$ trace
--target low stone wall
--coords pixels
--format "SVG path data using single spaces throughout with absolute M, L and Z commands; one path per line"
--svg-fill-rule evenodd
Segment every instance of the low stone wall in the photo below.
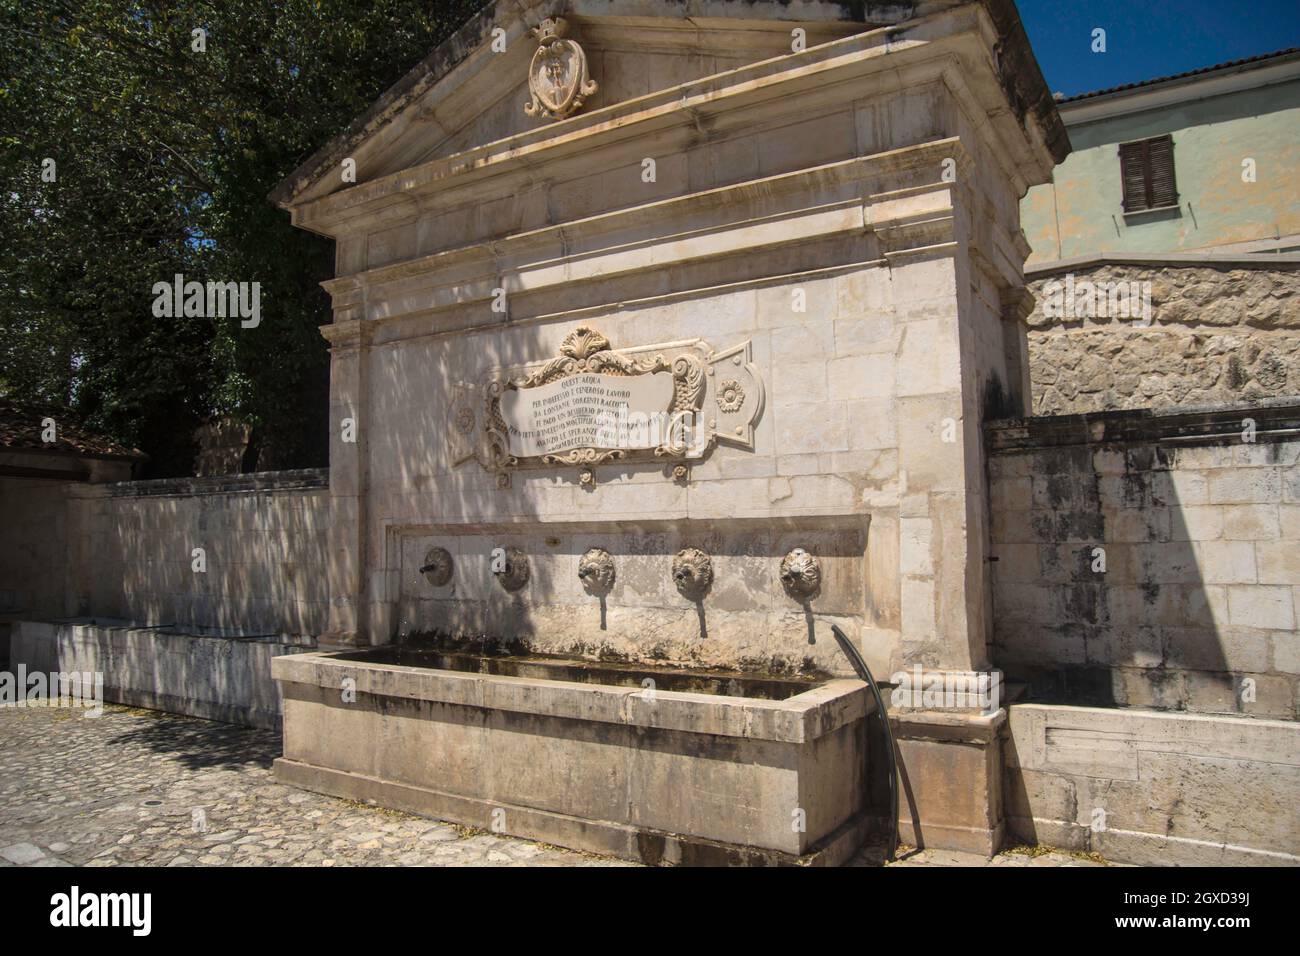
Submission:
M 69 563 L 77 569 L 75 602 L 77 613 L 116 616 L 149 623 L 316 635 L 325 629 L 329 597 L 327 531 L 330 503 L 325 470 L 126 483 L 78 488 L 72 503 Z M 203 549 L 203 571 L 195 570 L 197 548 Z
M 13 624 L 11 669 L 26 668 L 27 673 L 101 674 L 106 701 L 276 730 L 281 724 L 282 704 L 280 690 L 271 675 L 271 660 L 278 656 L 305 652 L 313 648 L 269 637 L 194 634 L 168 629 L 131 627 L 128 623 L 99 620 L 91 621 L 38 622 L 20 621 Z
M 1061 262 L 1031 271 L 1026 278 L 1037 303 L 1027 320 L 1034 415 L 1051 415 L 1149 407 L 1191 407 L 1300 395 L 1300 256 L 1258 256 L 1214 263 L 1205 257 L 1177 256 L 1149 260 Z M 1131 283 L 1138 283 L 1138 301 L 1149 295 L 1149 322 L 1139 317 L 1115 317 L 1107 293 L 1117 288 L 1122 306 Z
M 1016 840 L 1100 853 L 1107 859 L 1144 865 L 1300 865 L 1300 836 L 1294 800 L 1300 789 L 1300 724 L 1266 720 L 1023 704 L 1010 707 L 1005 759 L 1007 829 Z
M 1300 454 L 1300 405 L 1279 403 L 1199 412 L 1126 412 L 993 423 L 988 426 L 995 662 L 1013 680 L 1028 681 L 1033 700 L 1295 719 L 1300 683 Z M 1254 441 L 1243 441 L 1245 420 L 1254 422 Z

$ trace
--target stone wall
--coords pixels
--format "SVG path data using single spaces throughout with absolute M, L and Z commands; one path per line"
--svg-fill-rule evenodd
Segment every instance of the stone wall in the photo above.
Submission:
M 139 622 L 192 628 L 313 635 L 323 631 L 328 604 L 326 531 L 329 505 L 326 472 L 313 470 L 220 478 L 150 481 L 78 487 L 69 503 L 68 566 L 75 568 L 67 612 L 117 617 Z M 193 571 L 193 549 L 204 548 L 206 572 Z
M 756 158 L 750 181 L 727 185 L 687 175 L 690 169 L 737 170 L 726 158 L 737 143 L 685 142 L 672 157 L 657 139 L 659 179 L 641 207 L 492 240 L 466 235 L 464 248 L 339 277 L 327 284 L 334 297 L 331 419 L 356 421 L 361 438 L 352 444 L 333 428 L 331 489 L 342 512 L 356 517 L 335 527 L 341 545 L 359 554 L 354 621 L 345 620 L 349 595 L 333 594 L 339 632 L 358 642 L 382 643 L 411 632 L 509 635 L 541 651 L 706 665 L 849 669 L 827 631 L 834 622 L 856 637 L 874 670 L 890 674 L 898 662 L 969 668 L 988 664 L 985 494 L 979 421 L 1020 387 L 1007 358 L 1022 331 L 1008 304 L 1019 299 L 1019 277 L 988 266 L 1017 261 L 1014 192 L 994 175 L 991 154 L 938 84 L 915 83 L 894 98 L 856 87 L 857 99 L 791 125 L 789 100 L 734 134 Z M 491 468 L 483 396 L 490 380 L 542 367 L 585 327 L 620 349 L 675 357 L 697 339 L 701 356 L 727 356 L 699 400 L 707 421 L 719 414 L 718 385 L 753 366 L 743 406 L 756 415 L 752 436 L 731 429 L 678 480 L 654 457 L 601 462 L 588 482 L 578 464 L 523 468 L 499 475 Z M 784 592 L 777 575 L 783 554 L 794 546 L 816 549 L 825 566 L 821 593 L 805 607 Z M 679 594 L 669 573 L 675 552 L 689 545 L 713 554 L 715 584 L 700 603 Z M 576 558 L 593 545 L 609 549 L 618 567 L 614 589 L 603 604 L 578 584 Z M 639 178 L 614 178 L 595 144 L 578 172 L 592 202 L 639 191 Z M 505 592 L 487 570 L 494 548 L 519 548 L 529 557 L 531 579 L 516 592 Z M 508 324 L 493 311 L 489 287 L 462 277 L 499 269 L 510 292 Z M 435 589 L 419 570 L 432 547 L 455 558 L 455 578 Z M 942 179 L 943 160 L 956 155 L 970 176 L 959 191 Z M 482 234 L 510 233 L 516 220 L 480 212 Z M 391 218 L 383 206 L 373 223 L 349 218 L 347 229 L 380 228 Z M 780 155 L 760 148 L 772 126 L 780 128 Z M 674 240 L 687 221 L 693 238 Z
M 1054 702 L 1127 706 L 1295 719 L 1300 685 L 1300 464 L 1300 404 L 1268 403 L 1199 413 L 1124 412 L 997 423 L 989 426 L 995 661 L 1011 680 L 1029 681 L 1032 698 Z M 1245 418 L 1255 421 L 1254 442 L 1242 441 Z
M 66 546 L 66 504 L 64 484 L 52 481 L 0 478 L 0 526 L 3 530 L 3 545 L 0 549 L 0 613 L 11 612 L 41 615 L 57 615 L 63 613 L 64 593 L 64 566 Z
M 1259 257 L 1214 266 L 1190 257 L 1148 261 L 1059 263 L 1031 274 L 1029 286 L 1037 301 L 1028 319 L 1034 415 L 1052 415 L 1147 407 L 1191 407 L 1300 395 L 1300 257 Z M 1149 283 L 1150 321 L 1088 314 L 1082 283 Z M 1052 290 L 1059 290 L 1062 304 L 1070 281 L 1076 289 L 1075 306 L 1063 316 L 1053 315 Z
M 1266 720 L 1020 703 L 1009 710 L 1004 776 L 1007 829 L 1016 840 L 1094 852 L 1112 860 L 1144 865 L 1300 865 L 1300 839 L 1294 799 L 1300 788 L 1300 723 Z

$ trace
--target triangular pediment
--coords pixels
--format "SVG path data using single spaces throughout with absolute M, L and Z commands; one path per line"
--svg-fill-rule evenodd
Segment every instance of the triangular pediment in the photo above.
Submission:
M 865 4 L 843 0 L 810 0 L 797 4 L 772 0 L 518 0 L 488 5 L 405 76 L 346 131 L 304 163 L 271 194 L 271 200 L 284 207 L 296 206 L 354 186 L 343 174 L 345 160 L 352 160 L 356 184 L 365 183 L 432 160 L 454 155 L 542 127 L 565 122 L 566 117 L 525 111 L 533 99 L 529 84 L 530 68 L 542 40 L 537 29 L 549 20 L 563 20 L 564 38 L 580 48 L 593 89 L 573 115 L 586 116 L 613 105 L 791 52 L 795 28 L 803 30 L 802 41 L 807 47 L 914 17 L 919 4 Z

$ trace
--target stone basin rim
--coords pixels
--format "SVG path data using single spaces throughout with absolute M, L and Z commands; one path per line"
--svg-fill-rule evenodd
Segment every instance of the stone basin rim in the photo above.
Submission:
M 300 684 L 333 690 L 341 688 L 343 678 L 355 678 L 357 694 L 442 703 L 486 709 L 680 731 L 796 743 L 817 739 L 875 711 L 866 683 L 855 678 L 833 677 L 780 701 L 679 691 L 656 690 L 652 701 L 644 698 L 642 688 L 460 671 L 342 659 L 350 650 L 285 655 L 271 660 L 273 677 L 284 685 Z

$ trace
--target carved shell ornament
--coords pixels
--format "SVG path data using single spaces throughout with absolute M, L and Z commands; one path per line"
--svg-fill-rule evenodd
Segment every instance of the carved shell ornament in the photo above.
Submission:
M 598 84 L 590 79 L 586 54 L 576 41 L 564 39 L 569 24 L 562 18 L 546 18 L 533 32 L 540 44 L 530 63 L 528 74 L 528 81 L 531 100 L 523 109 L 531 117 L 544 116 L 559 120 L 567 117 L 580 109 L 585 100 L 597 92 Z
M 784 589 L 793 597 L 799 600 L 812 597 L 819 591 L 821 578 L 820 566 L 815 556 L 801 548 L 793 548 L 781 561 L 780 576 Z
M 714 578 L 710 556 L 697 548 L 687 548 L 678 552 L 673 561 L 672 572 L 674 583 L 680 593 L 691 600 L 700 600 L 708 591 Z
M 594 595 L 605 595 L 612 589 L 615 579 L 615 568 L 613 559 L 609 552 L 602 548 L 591 548 L 584 553 L 580 559 L 578 569 L 578 576 L 587 592 Z

